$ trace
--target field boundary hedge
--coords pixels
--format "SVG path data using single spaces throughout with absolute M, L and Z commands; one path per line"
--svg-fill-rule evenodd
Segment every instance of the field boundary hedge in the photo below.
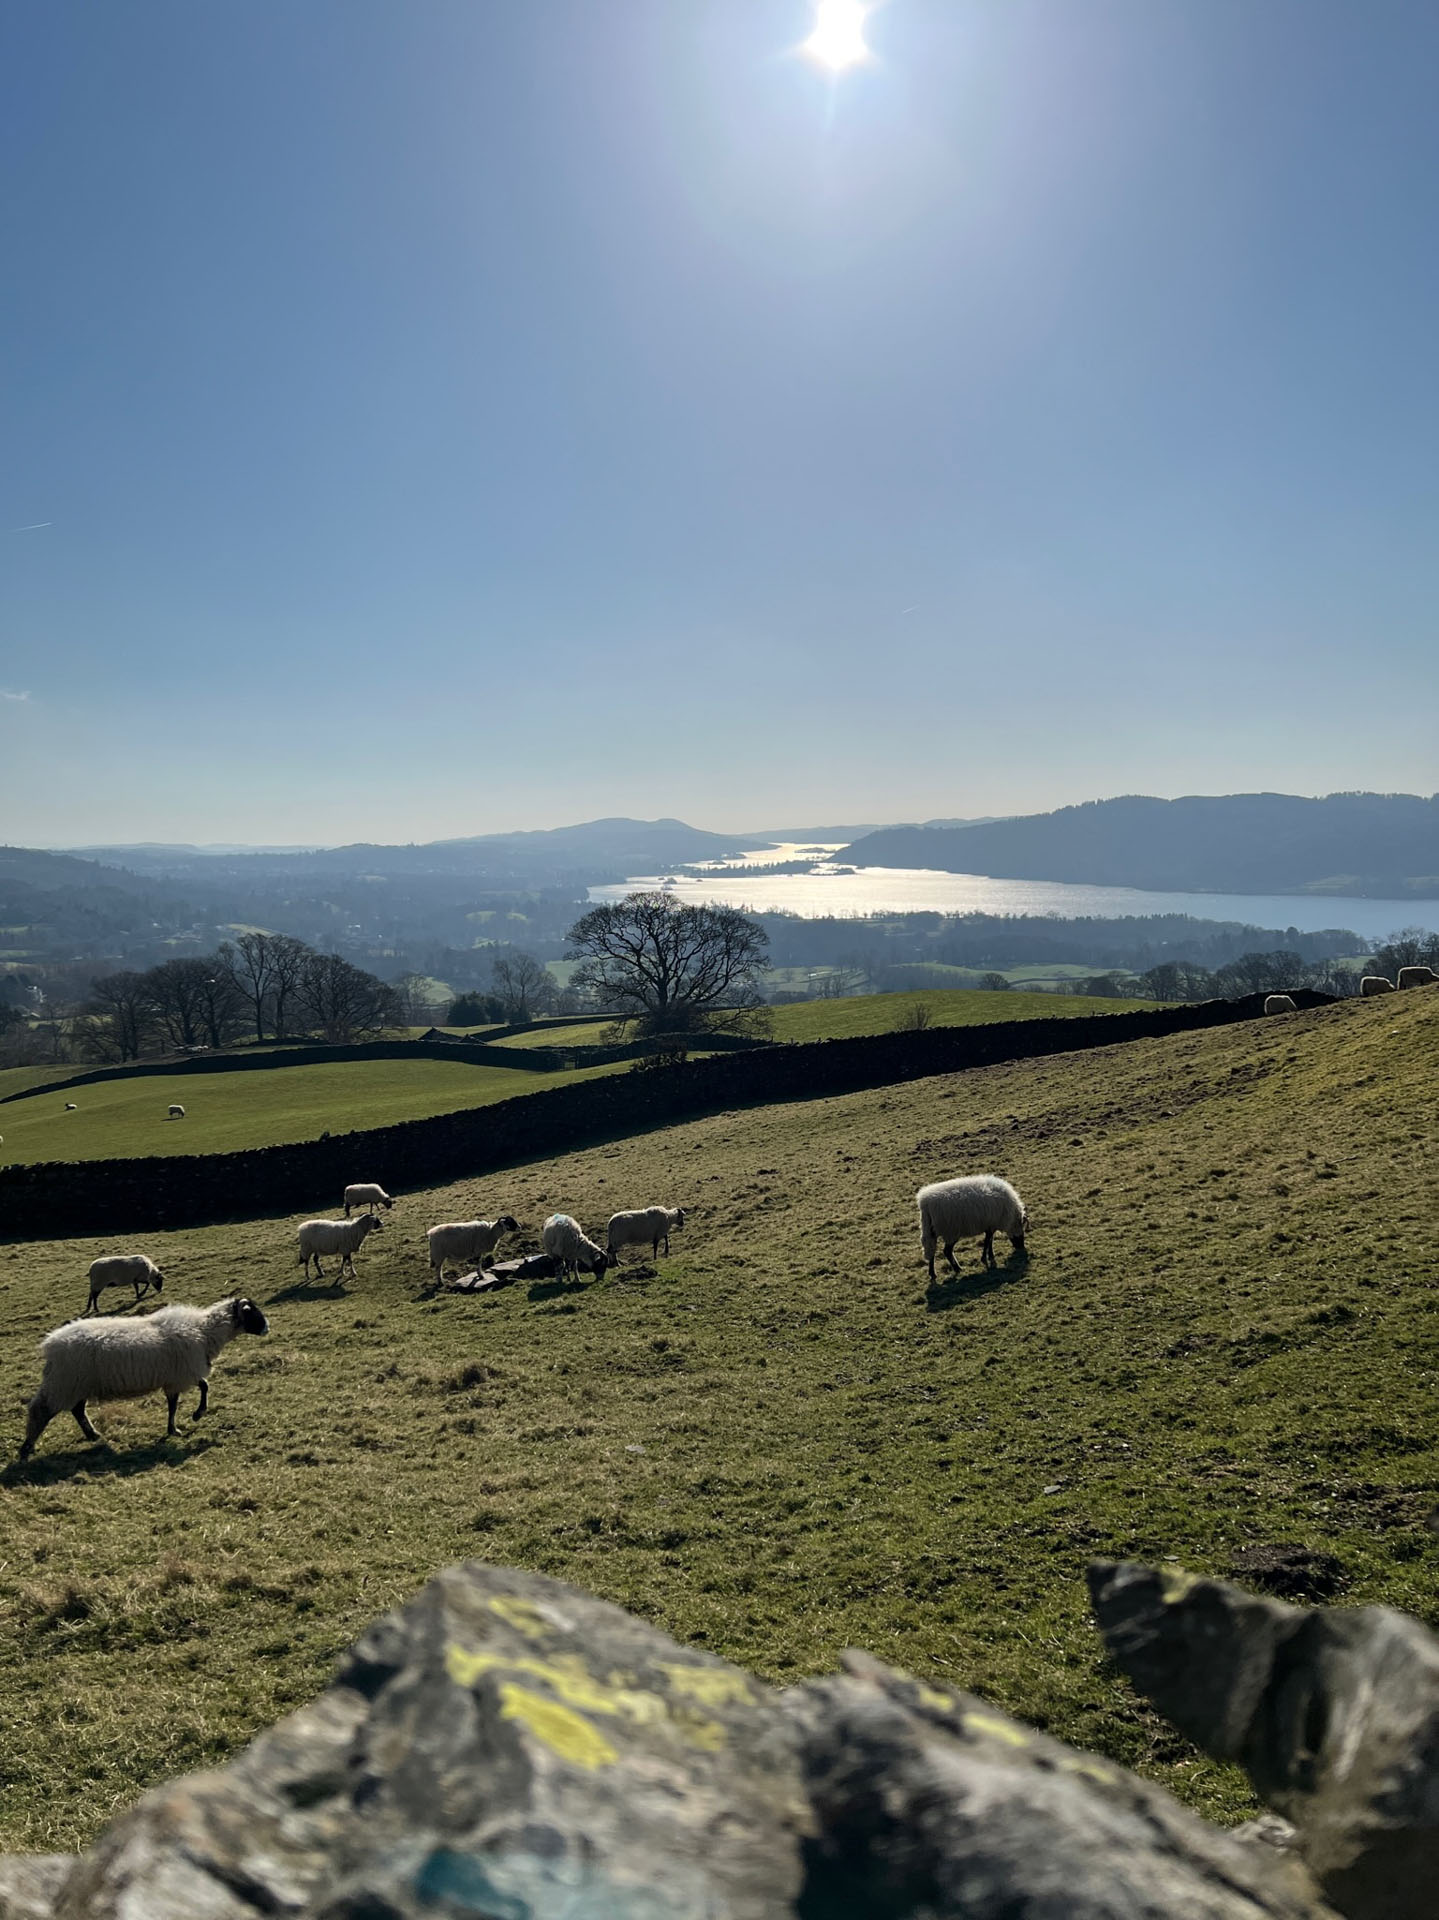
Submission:
M 579 1082 L 476 1108 L 313 1141 L 219 1154 L 0 1167 L 0 1239 L 13 1240 L 175 1229 L 220 1221 L 336 1208 L 347 1182 L 378 1179 L 393 1194 L 495 1172 L 521 1162 L 735 1108 L 842 1094 L 990 1065 L 1228 1025 L 1262 1016 L 1264 995 L 1216 1001 L 1144 1011 L 1029 1020 L 831 1040 L 735 1052 L 675 1067 Z M 1296 1005 L 1325 1006 L 1330 996 L 1295 990 Z

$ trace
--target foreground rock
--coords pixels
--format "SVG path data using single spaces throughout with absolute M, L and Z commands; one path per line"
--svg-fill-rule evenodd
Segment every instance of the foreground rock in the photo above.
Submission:
M 1439 1642 L 1410 1617 L 1384 1608 L 1309 1610 L 1254 1596 L 1222 1582 L 1160 1573 L 1142 1566 L 1101 1563 L 1090 1569 L 1091 1594 L 1104 1638 L 1121 1667 L 1164 1715 L 1212 1756 L 1242 1765 L 1263 1799 L 1295 1825 L 1295 1845 L 1334 1907 L 1354 1920 L 1430 1920 L 1439 1910 Z
M 1329 1915 L 1293 1859 L 1206 1826 L 1156 1786 L 1023 1727 L 972 1697 L 936 1691 L 858 1655 L 843 1674 L 779 1694 L 715 1658 L 684 1648 L 620 1610 L 539 1576 L 473 1565 L 450 1569 L 361 1638 L 325 1695 L 254 1742 L 227 1770 L 184 1778 L 144 1797 L 30 1909 L 0 1901 L 0 1920 L 255 1920 L 257 1914 L 328 1920 L 758 1920 L 901 1920 L 1308 1920 Z

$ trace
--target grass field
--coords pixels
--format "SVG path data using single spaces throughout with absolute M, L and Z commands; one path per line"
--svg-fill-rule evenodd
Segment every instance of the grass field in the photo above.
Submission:
M 773 1008 L 772 1036 L 776 1041 L 801 1042 L 884 1033 L 900 1027 L 916 1005 L 926 1006 L 934 1026 L 960 1026 L 1016 1019 L 1070 1017 L 1081 1014 L 1132 1010 L 1153 1004 L 1144 1001 L 1019 992 L 999 993 L 983 990 L 926 989 L 906 992 L 862 995 L 836 1000 L 818 1000 Z M 521 1033 L 496 1044 L 517 1048 L 597 1044 L 604 1027 L 591 1024 Z
M 0 1108 L 1 1157 L 8 1162 L 212 1153 L 316 1138 L 322 1131 L 347 1132 L 479 1106 L 612 1070 L 546 1073 L 420 1058 L 302 1065 L 201 1075 L 182 1074 L 111 1080 L 15 1101 Z M 185 1120 L 170 1121 L 166 1116 L 171 1101 L 186 1106 Z M 66 1098 L 74 1098 L 78 1111 L 65 1112 Z
M 1163 1779 L 1195 1806 L 1228 1818 L 1248 1805 L 1239 1775 L 1199 1759 L 1113 1676 L 1087 1617 L 1081 1571 L 1092 1554 L 1130 1555 L 1219 1572 L 1246 1542 L 1298 1541 L 1340 1557 L 1350 1602 L 1388 1601 L 1439 1624 L 1435 1540 L 1421 1522 L 1439 1494 L 1434 1353 L 1439 1311 L 1433 1142 L 1439 1115 L 1439 991 L 1010 1065 L 839 1098 L 732 1113 L 401 1201 L 346 1295 L 299 1283 L 290 1224 L 271 1221 L 139 1238 L 168 1268 L 174 1297 L 205 1302 L 238 1288 L 266 1303 L 271 1337 L 237 1342 L 217 1363 L 209 1418 L 165 1442 L 163 1400 L 100 1409 L 101 1446 L 57 1420 L 29 1468 L 5 1473 L 0 1580 L 2 1847 L 73 1847 L 150 1781 L 224 1758 L 253 1731 L 316 1691 L 357 1629 L 444 1563 L 470 1555 L 556 1573 L 779 1681 L 830 1668 L 848 1644 L 957 1685 Z M 595 1230 L 613 1208 L 657 1199 L 689 1210 L 669 1259 L 581 1285 L 427 1299 L 422 1230 L 432 1219 L 513 1210 L 530 1244 L 545 1213 L 564 1206 Z M 926 1286 L 911 1198 L 921 1180 L 978 1168 L 1005 1172 L 1030 1200 L 1031 1260 Z M 89 1241 L 0 1248 L 0 1396 L 18 1442 L 37 1336 L 83 1300 Z

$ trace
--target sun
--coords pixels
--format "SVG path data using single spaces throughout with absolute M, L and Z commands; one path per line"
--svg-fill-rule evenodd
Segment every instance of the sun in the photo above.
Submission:
M 867 61 L 872 57 L 863 32 L 868 7 L 860 0 L 817 0 L 815 25 L 801 49 L 811 58 L 834 73 Z

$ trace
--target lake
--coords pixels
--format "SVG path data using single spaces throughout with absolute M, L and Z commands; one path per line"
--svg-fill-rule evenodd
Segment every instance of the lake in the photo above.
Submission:
M 929 912 L 1107 918 L 1169 914 L 1310 932 L 1346 927 L 1371 942 L 1410 925 L 1439 931 L 1439 900 L 1390 901 L 1350 897 L 1169 892 L 997 878 L 932 870 L 867 867 L 838 872 L 826 859 L 837 847 L 797 846 L 768 848 L 676 877 L 666 888 L 688 904 L 728 904 L 755 912 L 782 912 L 811 917 Z M 657 888 L 664 876 L 635 876 L 618 885 L 589 888 L 589 899 L 596 904 L 621 899 L 629 892 Z M 756 866 L 808 857 L 816 859 L 810 872 L 764 875 Z

